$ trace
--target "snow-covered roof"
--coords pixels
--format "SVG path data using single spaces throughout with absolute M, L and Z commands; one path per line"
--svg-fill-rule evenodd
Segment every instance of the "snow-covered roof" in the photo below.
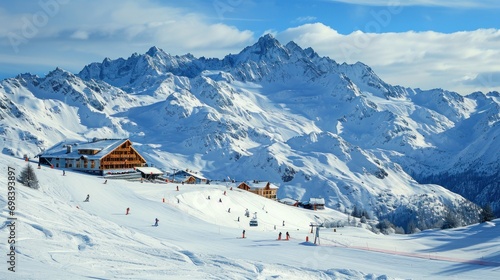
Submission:
M 188 176 L 192 176 L 201 180 L 205 180 L 207 179 L 203 176 L 197 173 L 187 170 L 181 170 L 176 172 L 175 172 L 173 176 L 182 176 L 180 175 Z
M 298 202 L 296 201 L 298 200 L 296 200 L 289 198 L 281 198 L 283 199 L 279 199 L 278 201 L 285 204 L 289 205 L 293 205 Z
M 47 150 L 40 155 L 43 157 L 55 157 L 72 159 L 76 159 L 84 156 L 90 159 L 99 159 L 103 157 L 124 143 L 128 139 L 97 139 L 90 142 L 76 141 L 72 140 L 68 140 L 60 142 Z M 79 154 L 78 150 L 90 150 L 99 151 L 93 155 L 84 154 Z
M 236 187 L 243 183 L 247 184 L 251 189 L 261 189 L 265 188 L 268 183 L 269 183 L 269 188 L 272 189 L 278 189 L 279 187 L 271 183 L 267 181 L 250 181 L 248 182 L 244 182 L 236 183 Z
M 140 171 L 142 173 L 147 174 L 160 175 L 164 173 L 160 170 L 154 167 L 136 167 L 136 170 Z
M 309 204 L 316 205 L 324 205 L 325 203 L 325 202 L 324 198 L 310 198 L 309 200 Z

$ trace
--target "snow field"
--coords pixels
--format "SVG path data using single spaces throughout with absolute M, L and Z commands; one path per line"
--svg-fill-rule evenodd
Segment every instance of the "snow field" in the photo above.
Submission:
M 187 185 L 167 184 L 144 183 L 110 179 L 104 185 L 104 178 L 67 171 L 64 177 L 61 170 L 44 167 L 35 170 L 42 187 L 36 191 L 17 184 L 15 215 L 18 219 L 16 234 L 17 271 L 13 273 L 4 268 L 0 270 L 0 279 L 208 279 L 457 279 L 495 279 L 500 273 L 500 239 L 498 221 L 454 230 L 440 231 L 427 231 L 412 235 L 378 235 L 361 228 L 347 227 L 336 229 L 321 229 L 320 247 L 304 242 L 307 235 L 313 241 L 309 223 L 314 221 L 345 219 L 345 215 L 332 210 L 314 211 L 287 206 L 238 189 L 229 190 L 226 185 Z M 0 193 L 1 218 L 0 235 L 7 239 L 7 226 L 6 190 Z M 15 168 L 18 175 L 26 162 L 0 154 L 0 170 L 7 170 L 7 165 Z M 256 211 L 260 226 L 250 228 L 243 211 L 248 208 L 251 214 Z M 288 241 L 276 241 L 277 233 L 290 231 L 292 239 Z M 0 176 L 0 186 L 7 186 L 6 176 Z M 482 265 L 460 260 L 483 260 Z M 1 252 L 8 252 L 6 241 L 2 243 Z M 155 217 L 160 220 L 158 228 L 153 226 Z M 247 238 L 240 239 L 243 228 Z M 82 202 L 88 193 L 90 202 Z M 130 207 L 130 215 L 125 215 L 126 207 Z

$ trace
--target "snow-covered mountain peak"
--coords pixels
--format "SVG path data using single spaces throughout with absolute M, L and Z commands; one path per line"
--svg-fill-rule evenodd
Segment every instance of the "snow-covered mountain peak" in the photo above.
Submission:
M 155 46 L 151 47 L 146 53 L 148 55 L 152 57 L 153 57 L 158 53 L 164 53 L 162 54 L 166 53 L 161 49 Z
M 250 61 L 258 63 L 260 61 L 268 61 L 272 63 L 282 61 L 288 59 L 290 55 L 287 49 L 276 39 L 270 34 L 266 34 L 260 38 L 254 45 L 244 48 L 237 56 L 239 63 L 244 63 Z
M 70 79 L 74 80 L 76 77 L 74 74 L 61 68 L 57 67 L 57 68 L 49 72 L 44 78 L 45 79 L 50 79 L 59 78 L 66 79 Z
M 202 171 L 207 177 L 215 179 L 230 177 L 265 179 L 287 188 L 281 195 L 293 194 L 294 198 L 305 199 L 320 196 L 326 198 L 329 204 L 343 210 L 351 208 L 356 202 L 380 217 L 390 214 L 399 205 L 406 209 L 412 208 L 409 198 L 424 192 L 429 186 L 417 184 L 414 178 L 426 181 L 426 176 L 446 173 L 481 172 L 497 167 L 499 103 L 498 93 L 483 95 L 478 93 L 465 97 L 441 90 L 410 89 L 385 83 L 368 65 L 361 63 L 340 65 L 328 57 L 319 57 L 312 48 L 303 49 L 294 42 L 283 45 L 271 35 L 266 35 L 237 54 L 220 59 L 196 58 L 190 54 L 180 56 L 171 55 L 157 47 L 151 47 L 145 54 L 132 54 L 129 58 L 108 59 L 86 65 L 77 76 L 58 68 L 42 78 L 26 75 L 0 82 L 1 135 L 30 142 L 34 149 L 46 148 L 68 136 L 72 138 L 105 137 L 129 137 L 154 165 L 167 169 L 186 168 Z M 384 208 L 376 196 L 383 192 L 382 197 L 393 203 L 393 207 Z M 16 150 L 16 144 L 5 153 L 25 153 L 27 148 Z M 452 199 L 446 199 L 448 207 L 460 207 L 452 204 Z M 436 223 L 442 213 L 433 212 Z M 431 196 L 437 201 L 442 198 Z
M 264 35 L 258 39 L 257 43 L 256 43 L 251 47 L 255 47 L 258 46 L 262 52 L 273 49 L 274 48 L 283 48 L 283 47 L 279 41 L 270 34 L 266 34 Z

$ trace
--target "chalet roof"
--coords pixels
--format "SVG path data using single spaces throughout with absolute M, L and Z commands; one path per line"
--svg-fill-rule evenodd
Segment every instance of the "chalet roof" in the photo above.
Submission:
M 269 183 L 270 190 L 271 189 L 278 189 L 279 187 L 269 182 L 265 181 L 253 181 L 249 182 L 243 182 L 237 183 L 237 187 L 238 186 L 242 183 L 243 183 L 247 184 L 250 188 L 251 189 L 261 189 L 265 188 L 268 183 Z
M 147 175 L 151 174 L 156 175 L 160 175 L 164 173 L 160 170 L 154 167 L 136 167 L 136 171 L 137 170 L 142 173 Z
M 174 176 L 182 176 L 182 175 L 187 177 L 192 176 L 198 179 L 202 180 L 206 180 L 207 179 L 203 176 L 197 173 L 187 170 L 180 170 L 176 172 L 175 171 Z
M 289 198 L 281 198 L 283 199 L 279 199 L 279 202 L 289 205 L 293 205 L 299 201 Z
M 87 157 L 89 159 L 100 159 L 105 156 L 112 151 L 129 139 L 98 139 L 91 142 L 89 142 L 70 140 L 62 141 L 47 150 L 40 155 L 43 157 L 54 157 L 72 159 L 77 159 L 83 156 Z M 94 155 L 83 155 L 78 153 L 78 150 L 90 150 L 99 151 Z M 68 153 L 68 146 L 71 146 L 71 151 L 72 152 Z
M 325 203 L 325 202 L 324 198 L 310 198 L 309 200 L 309 204 L 314 205 L 324 205 Z

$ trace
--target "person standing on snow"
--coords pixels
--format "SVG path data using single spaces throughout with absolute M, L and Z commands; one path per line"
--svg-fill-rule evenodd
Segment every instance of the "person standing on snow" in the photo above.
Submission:
M 130 208 L 127 207 L 126 210 L 126 215 L 130 214 L 129 213 Z
M 89 194 L 87 194 L 86 199 L 85 198 L 84 202 L 89 202 Z
M 159 219 L 157 218 L 155 218 L 155 222 L 154 226 L 158 226 Z

